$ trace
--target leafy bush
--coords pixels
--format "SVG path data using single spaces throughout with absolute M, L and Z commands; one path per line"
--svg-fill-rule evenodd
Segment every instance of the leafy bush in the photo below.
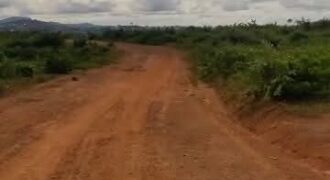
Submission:
M 65 74 L 69 73 L 74 69 L 86 69 L 98 67 L 102 65 L 108 64 L 113 57 L 112 52 L 113 46 L 108 46 L 101 43 L 87 43 L 86 39 L 79 35 L 55 33 L 13 32 L 0 32 L 0 96 L 5 90 L 10 89 L 7 85 L 14 86 L 21 83 L 29 78 L 34 78 L 34 82 L 43 82 L 49 79 L 50 76 L 46 73 L 55 74 Z M 71 43 L 73 39 L 73 46 Z
M 260 39 L 257 37 L 252 33 L 247 31 L 237 30 L 232 30 L 234 31 L 230 31 L 224 34 L 223 40 L 226 40 L 234 44 L 256 44 L 260 43 Z
M 209 81 L 213 81 L 220 78 L 224 86 L 236 84 L 240 82 L 245 82 L 245 87 L 240 91 L 246 91 L 248 95 L 258 99 L 289 100 L 298 100 L 317 97 L 318 96 L 325 96 L 330 90 L 330 54 L 325 51 L 323 55 L 320 50 L 320 52 L 313 53 L 317 50 L 311 50 L 312 54 L 307 51 L 296 51 L 288 50 L 291 56 L 286 56 L 285 51 L 274 50 L 247 45 L 239 46 L 226 45 L 225 47 L 219 48 L 213 48 L 209 46 L 201 47 L 195 49 L 195 54 L 197 71 L 201 79 Z
M 35 59 L 38 54 L 38 50 L 37 48 L 29 47 L 14 47 L 12 48 L 7 48 L 4 50 L 4 54 L 9 58 L 17 58 L 21 60 L 27 61 Z
M 7 60 L 7 58 L 4 53 L 0 52 L 0 63 L 1 63 L 6 60 Z
M 294 32 L 294 33 L 290 35 L 290 41 L 293 42 L 300 42 L 308 40 L 308 35 L 304 33 L 300 32 Z
M 33 44 L 32 43 L 29 39 L 20 39 L 13 41 L 8 44 L 7 47 L 10 48 L 19 47 L 23 48 L 25 47 L 29 47 Z
M 129 42 L 140 43 L 144 44 L 157 45 L 165 44 L 171 42 L 175 42 L 176 40 L 175 31 L 171 28 L 158 28 L 154 27 L 146 28 L 142 28 L 141 30 L 138 28 L 134 28 L 132 29 L 128 27 L 125 29 L 126 28 L 121 28 L 117 30 L 113 30 L 111 29 L 107 30 L 103 33 L 103 37 L 112 40 L 128 41 Z
M 87 44 L 87 40 L 83 38 L 78 38 L 74 40 L 74 47 L 79 47 L 77 48 L 85 47 Z
M 0 96 L 4 95 L 6 88 L 4 84 L 5 83 L 0 82 Z
M 204 52 L 203 59 L 201 59 L 198 63 L 198 68 L 200 75 L 201 78 L 207 80 L 211 80 L 219 76 L 220 76 L 225 79 L 229 78 L 232 75 L 243 69 L 245 64 L 248 60 L 246 56 L 243 54 L 239 52 L 234 49 L 225 49 L 221 50 L 209 50 L 208 52 Z
M 115 47 L 114 46 L 114 42 L 112 41 L 108 41 L 107 45 L 108 47 L 109 48 Z
M 46 72 L 46 73 L 55 74 L 66 74 L 70 73 L 73 69 L 73 66 L 71 61 L 67 59 L 55 58 L 49 58 L 46 62 L 45 68 Z
M 61 46 L 63 46 L 65 38 L 64 40 L 63 36 L 59 33 L 45 33 L 38 36 L 33 40 L 32 45 L 38 47 L 50 47 L 57 48 Z
M 0 78 L 7 79 L 12 78 L 16 76 L 16 66 L 14 61 L 12 60 L 4 60 L 0 65 Z
M 22 76 L 20 77 L 25 77 L 32 78 L 34 75 L 34 71 L 33 67 L 32 67 L 29 65 L 17 65 L 16 67 L 16 71 L 17 75 Z

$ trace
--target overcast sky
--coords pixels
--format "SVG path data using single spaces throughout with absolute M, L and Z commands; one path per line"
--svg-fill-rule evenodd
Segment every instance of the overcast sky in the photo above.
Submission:
M 330 0 L 0 0 L 0 18 L 12 16 L 27 16 L 43 20 L 52 21 L 57 21 L 67 23 L 75 23 L 88 22 L 96 24 L 108 25 L 127 24 L 133 23 L 140 25 L 207 25 L 230 24 L 249 21 L 251 19 L 256 19 L 258 23 L 278 22 L 283 23 L 289 18 L 297 19 L 303 17 L 313 20 L 324 18 L 330 18 Z

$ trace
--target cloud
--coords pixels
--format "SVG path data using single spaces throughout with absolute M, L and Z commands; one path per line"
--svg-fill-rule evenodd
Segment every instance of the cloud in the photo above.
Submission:
M 13 1 L 11 5 L 13 7 L 20 11 L 20 14 L 24 15 L 43 14 L 60 14 L 83 13 L 87 13 L 106 12 L 110 11 L 113 6 L 112 5 L 112 1 L 106 0 L 51 0 L 53 1 L 45 0 L 11 0 Z
M 4 8 L 10 6 L 10 2 L 12 1 L 9 0 L 0 0 L 0 8 Z
M 330 10 L 330 1 L 328 0 L 280 0 L 280 2 L 284 7 L 289 8 L 299 8 L 309 10 Z
M 255 3 L 268 2 L 273 2 L 278 0 L 250 0 L 251 3 Z
M 56 13 L 89 13 L 108 12 L 112 10 L 113 4 L 111 1 L 100 1 L 92 0 L 84 2 L 82 2 L 71 0 L 66 1 L 68 2 L 57 4 L 56 9 Z
M 249 1 L 245 0 L 225 0 L 222 6 L 222 8 L 226 11 L 235 11 L 248 10 L 249 8 Z
M 143 4 L 142 10 L 149 11 L 157 12 L 160 11 L 176 11 L 178 7 L 178 3 L 180 3 L 176 0 L 165 0 L 167 1 L 161 0 L 143 0 L 142 4 Z

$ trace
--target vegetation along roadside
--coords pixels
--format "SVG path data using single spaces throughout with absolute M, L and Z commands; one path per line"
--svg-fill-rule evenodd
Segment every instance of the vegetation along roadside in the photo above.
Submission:
M 3 94 L 17 87 L 37 82 L 42 82 L 59 74 L 68 74 L 75 70 L 83 70 L 97 67 L 111 63 L 115 59 L 116 52 L 112 43 L 100 43 L 96 41 L 89 40 L 88 37 L 81 35 L 70 35 L 61 33 L 33 32 L 0 32 L 0 94 Z
M 330 20 L 325 19 L 313 22 L 303 19 L 295 22 L 288 20 L 288 25 L 266 24 L 268 25 L 257 25 L 255 21 L 245 24 L 237 24 L 229 26 L 207 27 L 173 27 L 151 28 L 133 27 L 114 30 L 110 30 L 104 34 L 105 38 L 133 42 L 156 45 L 170 43 L 174 43 L 190 52 L 194 71 L 199 78 L 216 86 L 221 87 L 221 91 L 229 98 L 238 102 L 243 106 L 254 104 L 257 102 L 272 101 L 299 104 L 304 104 L 304 102 L 328 101 L 330 90 Z

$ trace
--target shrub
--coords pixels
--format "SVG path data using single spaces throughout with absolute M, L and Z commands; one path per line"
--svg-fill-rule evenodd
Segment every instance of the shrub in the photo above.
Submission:
M 16 40 L 11 42 L 6 46 L 9 48 L 20 47 L 25 48 L 23 47 L 28 47 L 32 45 L 31 41 L 26 39 L 22 40 L 23 39 L 18 39 Z
M 228 31 L 223 33 L 223 35 L 222 39 L 230 42 L 234 44 L 257 44 L 261 42 L 260 38 L 259 38 L 253 33 L 248 31 L 238 30 L 230 30 Z
M 0 52 L 0 63 L 1 63 L 7 59 L 7 58 L 4 53 Z
M 109 44 L 110 48 L 105 44 L 100 44 L 97 42 L 92 42 L 93 46 L 88 44 L 84 36 L 72 34 L 65 35 L 58 33 L 46 33 L 39 32 L 35 33 L 29 32 L 17 32 L 13 33 L 5 32 L 0 32 L 0 94 L 6 89 L 10 89 L 9 84 L 14 86 L 23 82 L 29 78 L 35 77 L 35 82 L 44 81 L 53 76 L 46 73 L 57 74 L 66 74 L 71 72 L 74 68 L 76 69 L 80 68 L 83 69 L 98 67 L 109 62 L 112 57 L 108 56 L 112 44 Z M 74 45 L 64 44 L 64 39 L 75 39 Z
M 293 32 L 295 33 L 291 34 L 289 38 L 291 42 L 300 42 L 308 40 L 308 35 L 304 33 L 300 32 Z
M 32 67 L 28 65 L 19 65 L 17 66 L 16 67 L 16 71 L 17 75 L 21 76 L 22 77 L 27 77 L 32 78 L 34 75 L 34 71 L 33 67 Z
M 46 62 L 46 63 L 45 67 L 46 73 L 55 74 L 66 74 L 70 73 L 73 69 L 73 67 L 72 62 L 67 59 L 53 58 L 49 58 Z
M 4 84 L 5 83 L 0 82 L 0 96 L 4 95 L 6 88 Z
M 87 40 L 83 38 L 77 38 L 79 39 L 75 39 L 73 45 L 74 43 L 74 47 L 79 47 L 77 48 L 85 47 L 87 44 Z
M 276 49 L 278 49 L 278 48 L 280 45 L 282 41 L 282 38 L 274 33 L 266 33 L 268 34 L 264 34 L 264 39 L 269 45 L 270 43 L 270 46 Z
M 114 42 L 112 41 L 108 41 L 107 45 L 110 49 L 111 48 L 114 46 Z
M 22 60 L 26 61 L 35 59 L 38 53 L 38 49 L 31 47 L 14 47 L 12 48 L 6 48 L 4 51 L 5 55 L 9 58 L 20 58 L 18 59 Z
M 286 84 L 291 82 L 292 80 L 290 76 L 292 72 L 287 69 L 287 64 L 284 62 L 273 60 L 264 60 L 261 62 L 254 62 L 253 66 L 250 68 L 252 76 L 252 77 L 256 78 L 253 80 L 256 85 L 254 91 L 254 96 L 258 98 L 268 99 L 279 98 L 282 96 L 283 92 L 283 88 Z
M 12 60 L 4 60 L 0 65 L 0 78 L 6 79 L 15 77 L 16 75 L 16 66 L 14 61 Z
M 211 80 L 217 77 L 217 76 L 221 76 L 224 80 L 228 78 L 232 75 L 236 73 L 244 68 L 244 64 L 247 63 L 248 59 L 247 56 L 234 49 L 228 49 L 218 50 L 212 49 L 214 50 L 206 50 L 209 52 L 203 52 L 202 59 L 199 60 L 198 65 L 198 70 L 200 74 L 200 77 L 205 80 Z
M 294 51 L 294 54 L 289 50 L 291 56 L 282 56 L 286 53 L 274 50 L 244 45 L 245 46 L 234 46 L 228 44 L 221 48 L 212 48 L 210 45 L 202 46 L 196 49 L 194 56 L 196 57 L 196 69 L 200 78 L 204 80 L 212 81 L 220 77 L 224 86 L 237 84 L 246 85 L 245 89 L 241 88 L 242 92 L 247 92 L 248 96 L 253 96 L 254 99 L 292 100 L 298 100 L 320 96 L 325 96 L 330 89 L 330 65 L 329 56 L 327 53 L 322 56 L 317 53 L 308 54 L 307 52 Z M 311 50 L 313 53 L 315 50 Z
M 324 79 L 330 78 L 330 71 L 328 67 L 323 65 L 316 59 L 308 58 L 307 59 L 303 57 L 304 58 L 299 58 L 293 61 L 280 61 L 272 60 L 260 65 L 259 66 L 258 70 L 253 73 L 257 73 L 261 80 L 259 87 L 255 93 L 260 97 L 273 99 L 288 100 L 297 100 L 309 98 L 313 97 L 319 94 L 325 90 L 329 90 L 329 81 Z
M 45 34 L 38 35 L 35 39 L 32 44 L 33 45 L 37 47 L 50 47 L 57 48 L 63 45 L 65 40 L 61 34 L 59 33 L 43 33 Z

